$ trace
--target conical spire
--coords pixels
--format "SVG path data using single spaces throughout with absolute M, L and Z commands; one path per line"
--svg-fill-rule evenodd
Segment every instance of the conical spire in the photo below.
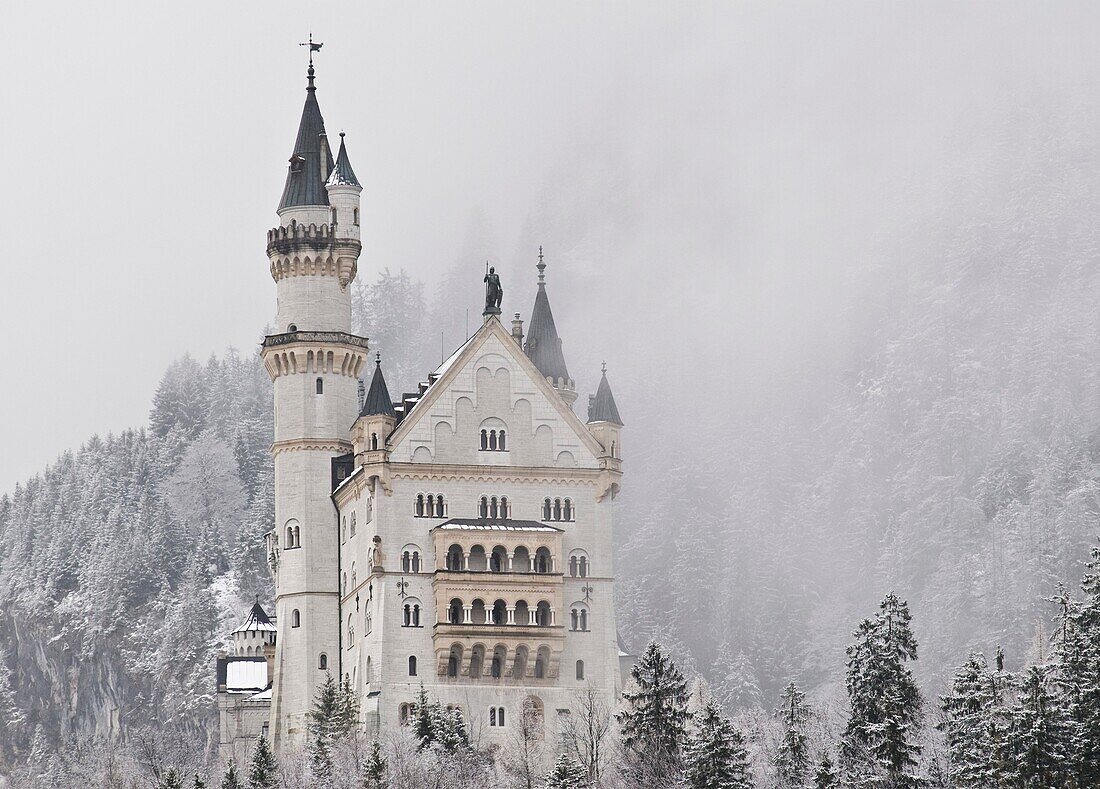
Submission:
M 257 600 L 254 604 L 245 620 L 234 632 L 245 632 L 261 630 L 267 631 L 275 629 L 269 617 Z
M 334 166 L 330 174 L 326 183 L 327 186 L 336 186 L 340 185 L 361 186 L 352 168 L 347 152 L 345 142 L 345 134 L 341 131 L 340 136 L 341 140 L 338 155 Z
M 542 247 L 540 245 L 537 268 L 539 272 L 538 289 L 530 320 L 524 351 L 542 374 L 556 383 L 560 380 L 570 380 L 562 349 L 562 343 L 558 335 L 545 287 L 544 263 Z
M 384 415 L 396 418 L 396 413 L 388 391 L 380 365 L 380 353 L 376 358 L 376 368 L 361 411 L 360 416 Z
M 314 82 L 314 69 L 311 62 L 307 74 L 307 94 L 293 153 L 290 159 L 289 169 L 279 209 L 297 206 L 323 206 L 329 204 L 324 184 L 326 177 L 333 169 L 334 164 L 328 144 L 323 120 L 316 97 Z
M 606 363 L 602 369 L 602 377 L 596 393 L 589 402 L 588 417 L 588 423 L 604 421 L 623 426 L 606 374 Z

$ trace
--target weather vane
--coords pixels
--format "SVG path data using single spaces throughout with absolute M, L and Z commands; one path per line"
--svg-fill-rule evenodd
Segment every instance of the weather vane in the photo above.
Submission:
M 312 67 L 313 63 L 312 57 L 314 52 L 319 52 L 323 46 L 323 42 L 314 42 L 312 38 L 312 31 L 310 33 L 308 42 L 300 42 L 299 46 L 309 46 L 309 66 Z

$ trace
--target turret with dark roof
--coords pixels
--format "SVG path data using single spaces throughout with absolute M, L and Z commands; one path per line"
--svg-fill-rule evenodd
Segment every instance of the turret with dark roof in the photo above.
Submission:
M 544 376 L 548 378 L 560 390 L 573 391 L 573 383 L 570 377 L 562 349 L 562 342 L 558 335 L 546 290 L 544 271 L 546 267 L 540 246 L 538 267 L 538 288 L 531 316 L 524 348 L 526 354 Z M 575 392 L 572 397 L 575 401 Z
M 361 186 L 352 168 L 346 148 L 344 132 L 340 132 L 340 148 L 333 168 L 326 182 L 326 186 Z
M 387 416 L 395 418 L 397 415 L 390 397 L 388 390 L 381 368 L 379 355 L 376 359 L 376 368 L 361 411 L 359 416 Z
M 323 120 L 316 97 L 316 89 L 314 83 L 314 70 L 312 62 L 308 69 L 307 95 L 282 197 L 279 204 L 279 210 L 297 206 L 327 206 L 329 202 L 325 187 L 326 178 L 333 171 L 334 163 L 328 143 Z
M 606 374 L 606 365 L 603 365 L 602 377 L 596 393 L 590 398 L 587 422 L 608 422 L 619 426 L 623 426 Z

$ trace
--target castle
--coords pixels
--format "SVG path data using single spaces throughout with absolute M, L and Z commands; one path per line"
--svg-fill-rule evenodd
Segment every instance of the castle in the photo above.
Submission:
M 270 270 L 277 287 L 276 332 L 263 340 L 262 359 L 274 385 L 275 528 L 266 545 L 276 587 L 273 618 L 258 603 L 234 636 L 233 652 L 217 661 L 222 758 L 244 763 L 257 735 L 269 736 L 277 750 L 304 744 L 309 710 L 326 675 L 348 680 L 360 700 L 360 727 L 374 737 L 409 720 L 421 685 L 441 703 L 458 710 L 484 743 L 502 742 L 523 711 L 533 712 L 549 739 L 557 732 L 556 717 L 568 715 L 578 688 L 595 688 L 612 707 L 620 691 L 621 673 L 612 594 L 612 501 L 621 486 L 622 423 L 605 372 L 583 422 L 572 410 L 577 396 L 551 311 L 541 251 L 538 262 L 538 288 L 526 335 L 518 313 L 507 329 L 500 321 L 501 290 L 495 272 L 488 276 L 484 323 L 417 387 L 394 402 L 387 388 L 381 358 L 371 354 L 368 339 L 351 333 L 351 293 L 361 247 L 360 186 L 343 137 L 333 158 L 318 102 L 311 57 L 304 108 L 278 212 L 279 225 L 266 236 Z

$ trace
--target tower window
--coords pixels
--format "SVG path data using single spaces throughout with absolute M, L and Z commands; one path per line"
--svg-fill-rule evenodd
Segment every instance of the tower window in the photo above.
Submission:
M 320 395 L 323 394 L 323 380 L 320 376 L 316 380 L 316 394 Z
M 331 209 L 331 224 L 336 226 L 337 222 L 337 210 L 335 207 Z
M 328 670 L 328 659 L 326 654 L 321 653 L 319 657 L 319 670 Z
M 489 725 L 492 727 L 503 727 L 505 724 L 505 714 L 504 707 L 489 707 Z
M 300 613 L 298 609 L 293 609 L 291 616 L 291 627 L 296 628 L 300 627 Z
M 353 212 L 353 221 L 354 225 L 359 226 L 359 209 L 354 207 Z
M 576 663 L 576 680 L 584 680 L 584 664 L 583 660 L 578 660 Z
M 408 661 L 408 670 L 409 676 L 417 676 L 417 658 L 414 656 L 409 656 Z

